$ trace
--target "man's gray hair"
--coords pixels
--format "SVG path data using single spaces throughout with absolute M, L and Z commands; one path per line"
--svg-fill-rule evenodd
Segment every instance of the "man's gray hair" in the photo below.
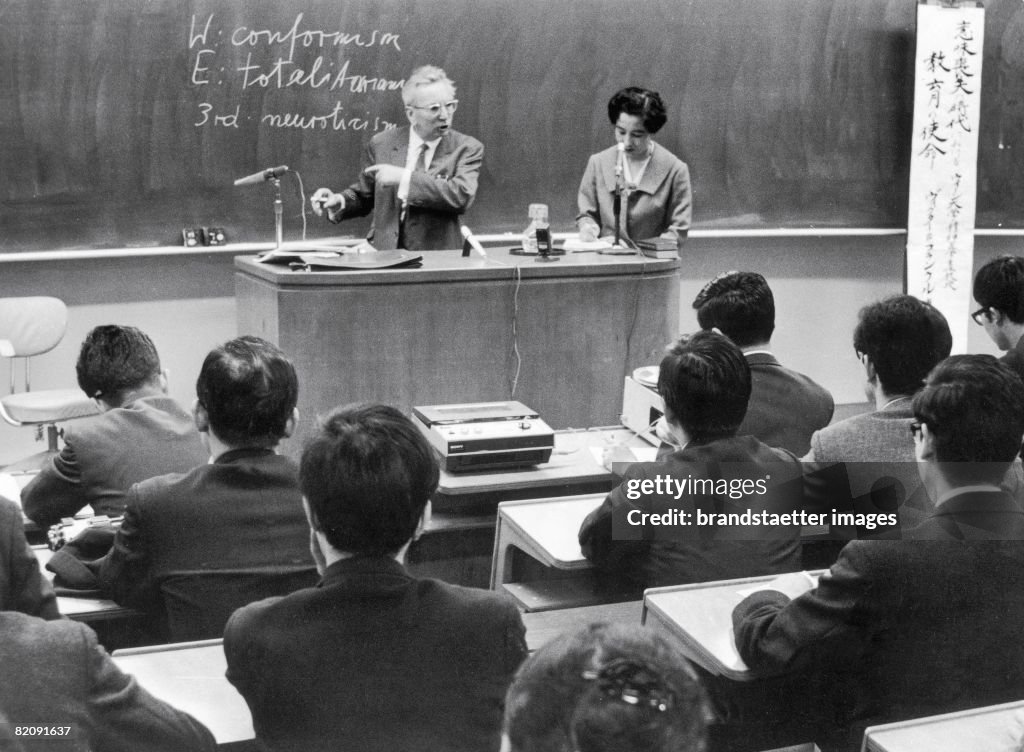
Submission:
M 410 105 L 413 99 L 415 91 L 418 87 L 424 86 L 439 82 L 446 83 L 455 93 L 455 85 L 447 76 L 444 70 L 436 66 L 426 64 L 415 69 L 406 80 L 403 86 L 402 93 L 403 101 L 406 105 Z

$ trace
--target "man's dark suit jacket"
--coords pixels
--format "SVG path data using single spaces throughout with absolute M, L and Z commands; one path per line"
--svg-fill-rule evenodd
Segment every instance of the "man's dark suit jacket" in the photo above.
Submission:
M 155 476 L 186 471 L 205 463 L 208 458 L 190 414 L 169 397 L 156 396 L 143 398 L 95 417 L 70 424 L 65 428 L 64 447 L 22 491 L 22 501 L 26 516 L 43 528 L 59 522 L 61 518 L 73 516 L 88 503 L 97 515 L 120 516 L 125 508 L 127 490 L 135 483 Z
M 150 696 L 132 677 L 120 671 L 87 626 L 70 620 L 46 621 L 13 612 L 0 612 L 0 661 L 5 679 L 0 684 L 0 749 L 57 752 L 91 750 L 107 752 L 212 752 L 216 747 L 211 733 L 193 718 Z M 14 737 L 14 725 L 39 725 L 69 727 L 68 735 L 57 737 Z
M 250 706 L 258 739 L 274 750 L 369 752 L 487 752 L 499 749 L 504 694 L 517 667 L 526 655 L 524 626 L 513 603 L 499 594 L 412 577 L 399 562 L 387 557 L 356 557 L 332 563 L 317 587 L 252 604 L 234 613 L 226 628 L 224 642 L 229 678 Z
M 782 706 L 772 709 L 777 715 L 814 709 L 825 748 L 858 750 L 863 729 L 868 725 L 1024 698 L 1024 643 L 1019 630 L 1024 621 L 1024 515 L 1003 492 L 952 498 L 919 528 L 925 540 L 893 541 L 853 541 L 844 547 L 835 565 L 822 577 L 817 588 L 791 601 L 778 591 L 755 592 L 736 607 L 733 618 L 737 646 L 746 663 L 760 676 L 801 674 L 819 678 L 823 694 L 803 701 L 801 709 Z M 982 505 L 994 512 L 987 523 L 978 517 Z M 987 539 L 999 525 L 1003 540 Z M 963 540 L 950 531 L 966 532 Z
M 774 356 L 768 353 L 751 353 L 746 356 L 751 369 L 752 389 L 745 418 L 736 435 L 753 435 L 768 446 L 784 448 L 800 458 L 809 451 L 812 433 L 830 424 L 834 410 L 834 402 L 830 393 L 807 376 L 782 366 Z
M 404 247 L 412 251 L 457 249 L 463 246 L 459 216 L 469 208 L 475 197 L 484 148 L 478 140 L 453 130 L 441 137 L 426 172 L 414 171 L 411 176 L 404 227 Z M 372 228 L 367 239 L 379 250 L 391 250 L 398 247 L 402 203 L 397 196 L 397 186 L 379 186 L 372 177 L 361 172 L 359 179 L 342 193 L 345 199 L 345 209 L 331 216 L 332 222 L 373 212 Z M 381 163 L 405 167 L 409 142 L 409 126 L 382 131 L 373 137 L 367 146 L 363 167 Z
M 154 622 L 152 626 L 166 640 L 179 641 L 219 637 L 229 615 L 237 608 L 268 596 L 284 594 L 316 582 L 316 571 L 309 549 L 309 531 L 302 505 L 295 462 L 268 449 L 242 449 L 224 453 L 213 463 L 200 466 L 189 473 L 152 478 L 131 488 L 124 519 L 112 549 L 100 566 L 100 586 L 119 603 L 146 611 Z
M 17 611 L 47 619 L 56 619 L 60 618 L 53 589 L 48 581 L 42 576 L 38 561 L 29 546 L 24 534 L 21 510 L 16 503 L 0 497 L 0 611 Z
M 1001 357 L 1000 361 L 1007 365 L 1024 380 L 1024 336 L 1018 342 Z
M 602 578 L 612 589 L 641 591 L 646 588 L 792 571 L 800 568 L 799 526 L 736 529 L 689 526 L 646 527 L 644 533 L 626 524 L 629 511 L 659 512 L 672 507 L 693 513 L 698 507 L 706 512 L 728 513 L 760 508 L 777 512 L 799 511 L 802 504 L 802 470 L 799 462 L 788 452 L 767 446 L 751 436 L 739 436 L 680 449 L 658 462 L 632 464 L 624 474 L 623 481 L 583 523 L 578 536 L 583 552 L 595 565 Z M 677 500 L 645 494 L 635 500 L 627 497 L 630 482 L 652 480 L 664 475 L 682 481 L 690 479 L 770 478 L 768 495 L 745 494 L 737 498 L 688 493 Z

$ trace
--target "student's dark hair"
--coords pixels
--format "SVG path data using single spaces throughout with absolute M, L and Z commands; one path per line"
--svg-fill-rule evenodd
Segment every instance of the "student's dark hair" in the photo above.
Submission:
M 273 447 L 284 437 L 298 398 L 298 381 L 294 366 L 284 353 L 274 345 L 258 337 L 246 335 L 232 340 L 212 350 L 204 360 L 196 385 L 198 402 L 207 412 L 212 431 L 226 444 L 236 447 Z
M 431 447 L 409 418 L 393 407 L 377 404 L 354 404 L 337 408 L 320 420 L 317 433 L 305 446 L 300 465 L 300 485 L 318 528 L 324 532 L 331 546 L 340 551 L 361 555 L 392 555 L 401 549 L 414 535 L 426 505 L 439 483 L 439 468 Z
M 673 639 L 639 626 L 599 623 L 562 635 L 545 644 L 520 667 L 506 696 L 505 727 L 513 752 L 652 752 L 701 751 L 705 748 L 708 708 L 703 690 Z
M 734 435 L 745 417 L 751 391 L 750 367 L 741 350 L 727 337 L 711 331 L 702 331 L 691 335 L 685 335 L 669 348 L 660 365 L 658 387 L 665 404 L 667 415 L 686 430 L 692 441 L 705 442 Z
M 156 380 L 160 373 L 160 361 L 154 344 L 147 335 L 135 327 L 112 325 L 102 325 L 91 330 L 83 342 L 76 365 L 76 373 L 79 386 L 90 398 L 101 398 L 110 405 L 120 406 L 126 393 Z
M 975 277 L 973 285 L 973 296 L 979 305 L 985 308 L 995 308 L 1005 314 L 1013 323 L 1024 324 L 1024 257 L 1005 255 L 992 260 L 981 267 Z
M 769 342 L 775 327 L 775 306 L 773 294 L 765 278 L 759 272 L 731 271 L 720 275 L 706 284 L 696 297 L 692 305 L 696 311 L 698 322 L 703 330 L 717 328 L 742 348 Z
M 909 295 L 896 295 L 864 307 L 859 313 L 859 321 L 854 331 L 853 342 L 855 350 L 869 358 L 885 391 L 891 395 L 915 393 L 923 384 L 925 378 L 934 366 L 950 355 L 952 338 L 946 318 L 934 306 Z
M 615 93 L 608 102 L 607 108 L 609 120 L 613 125 L 617 124 L 620 114 L 624 113 L 640 118 L 646 131 L 650 134 L 655 134 L 662 128 L 667 121 L 666 107 L 659 93 L 642 87 L 631 86 L 622 89 Z
M 990 355 L 956 355 L 943 360 L 927 377 L 924 388 L 913 398 L 913 412 L 916 419 L 927 426 L 932 437 L 936 460 L 942 464 L 946 476 L 961 485 L 976 483 L 1000 483 L 1011 463 L 1020 452 L 1024 431 L 1024 383 L 1013 370 Z

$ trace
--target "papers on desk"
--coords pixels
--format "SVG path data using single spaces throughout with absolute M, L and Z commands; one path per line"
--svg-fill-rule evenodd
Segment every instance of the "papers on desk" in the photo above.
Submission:
M 657 459 L 658 447 L 631 447 L 623 445 L 604 447 L 589 447 L 590 451 L 595 461 L 599 466 L 607 468 L 611 465 L 613 471 L 621 474 L 620 470 L 625 466 L 639 462 L 655 462 Z
M 604 251 L 612 248 L 612 243 L 606 240 L 586 241 L 579 240 L 578 238 L 571 238 L 565 240 L 563 244 L 565 251 L 575 253 Z

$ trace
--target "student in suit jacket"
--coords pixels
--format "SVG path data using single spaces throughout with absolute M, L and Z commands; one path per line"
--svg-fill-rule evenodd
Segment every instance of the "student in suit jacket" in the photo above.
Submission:
M 736 436 L 736 431 L 744 417 L 751 390 L 749 366 L 738 347 L 722 334 L 703 330 L 676 343 L 660 363 L 658 389 L 665 402 L 665 417 L 681 448 L 656 463 L 637 463 L 628 468 L 621 483 L 583 523 L 578 536 L 584 555 L 594 563 L 604 584 L 639 597 L 645 588 L 783 572 L 800 568 L 799 526 L 698 526 L 696 513 L 790 512 L 799 510 L 803 501 L 801 465 L 791 453 L 765 445 L 752 436 Z M 691 515 L 690 525 L 640 525 L 643 513 L 665 514 L 675 508 Z M 695 478 L 701 483 L 662 493 L 641 490 L 645 481 L 653 489 L 659 476 L 688 484 Z M 745 486 L 748 493 L 735 491 Z
M 295 462 L 274 452 L 279 441 L 292 433 L 296 419 L 297 379 L 294 368 L 278 348 L 256 337 L 243 336 L 212 350 L 205 359 L 197 383 L 197 399 L 194 409 L 195 424 L 208 447 L 211 461 L 186 473 L 154 478 L 132 487 L 124 517 L 111 551 L 100 563 L 100 586 L 120 604 L 139 608 L 149 615 L 155 632 L 165 640 L 180 641 L 219 637 L 230 612 L 252 601 L 301 588 L 315 582 L 315 568 L 307 546 L 307 534 Z
M 402 94 L 410 126 L 385 131 L 374 136 L 367 147 L 363 169 L 357 181 L 339 194 L 325 188 L 318 189 L 311 198 L 314 211 L 320 216 L 325 209 L 332 223 L 373 212 L 372 228 L 367 239 L 379 250 L 406 249 L 414 251 L 462 248 L 460 217 L 475 199 L 484 146 L 477 140 L 452 129 L 453 117 L 458 105 L 454 85 L 440 68 L 424 66 L 415 70 L 405 82 Z
M 45 621 L 19 613 L 0 611 L 0 662 L 6 680 L 0 683 L 0 747 L 7 752 L 42 750 L 49 752 L 80 752 L 87 749 L 108 752 L 212 752 L 216 747 L 211 733 L 195 719 L 157 699 L 141 688 L 134 678 L 121 672 L 87 626 L 70 620 Z M 47 726 L 65 732 L 58 736 L 15 736 L 15 726 Z
M 229 678 L 249 704 L 258 740 L 274 751 L 419 752 L 424 749 L 451 752 L 495 752 L 499 747 L 503 697 L 514 672 L 526 655 L 523 624 L 513 603 L 503 595 L 412 576 L 403 566 L 404 555 L 429 518 L 429 499 L 437 486 L 439 470 L 430 446 L 407 417 L 384 405 L 355 405 L 333 410 L 304 451 L 301 463 L 301 483 L 311 530 L 311 545 L 323 578 L 317 587 L 252 604 L 232 615 L 223 638 Z
M 38 562 L 25 537 L 21 510 L 16 503 L 0 496 L 0 611 L 19 611 L 29 615 L 51 620 L 60 618 L 53 590 L 48 580 L 42 576 Z
M 889 478 L 897 485 L 885 485 L 894 492 L 885 496 L 902 502 L 901 523 L 911 526 L 919 522 L 931 507 L 919 475 L 910 428 L 913 421 L 912 400 L 928 373 L 951 352 L 952 340 L 949 326 L 943 314 L 929 304 L 909 295 L 897 295 L 863 307 L 853 335 L 853 345 L 864 368 L 867 394 L 876 407 L 875 412 L 854 416 L 816 431 L 811 438 L 811 449 L 805 456 L 810 504 L 825 512 L 858 494 L 879 493 L 878 480 Z M 858 511 L 874 512 L 879 510 L 866 508 Z
M 812 432 L 829 425 L 834 411 L 834 401 L 829 392 L 805 375 L 782 366 L 770 351 L 770 339 L 775 329 L 775 306 L 773 294 L 764 277 L 758 273 L 732 271 L 720 275 L 705 285 L 692 304 L 702 329 L 717 329 L 731 339 L 742 349 L 750 364 L 752 380 L 752 391 L 745 419 L 738 429 L 738 435 L 753 435 L 768 446 L 784 448 L 799 457 L 807 453 Z
M 776 705 L 757 717 L 803 714 L 808 720 L 808 734 L 825 749 L 859 749 L 864 726 L 1020 699 L 1024 690 L 1024 643 L 1018 634 L 1024 615 L 1024 521 L 998 486 L 1019 450 L 1024 432 L 1024 385 L 1010 369 L 990 356 L 953 356 L 937 366 L 913 401 L 915 449 L 925 487 L 937 508 L 913 541 L 852 541 L 842 551 L 838 560 L 815 587 L 802 575 L 786 575 L 746 598 L 733 612 L 736 643 L 741 656 L 759 677 L 805 675 L 817 694 L 804 697 L 775 697 Z
M 147 335 L 134 327 L 106 325 L 93 328 L 82 345 L 76 367 L 79 387 L 98 404 L 101 414 L 65 427 L 63 448 L 22 491 L 22 503 L 26 515 L 44 529 L 90 505 L 96 515 L 119 516 L 123 513 L 128 489 L 136 482 L 167 473 L 185 471 L 206 462 L 206 455 L 189 413 L 166 394 L 167 384 L 154 343 Z

